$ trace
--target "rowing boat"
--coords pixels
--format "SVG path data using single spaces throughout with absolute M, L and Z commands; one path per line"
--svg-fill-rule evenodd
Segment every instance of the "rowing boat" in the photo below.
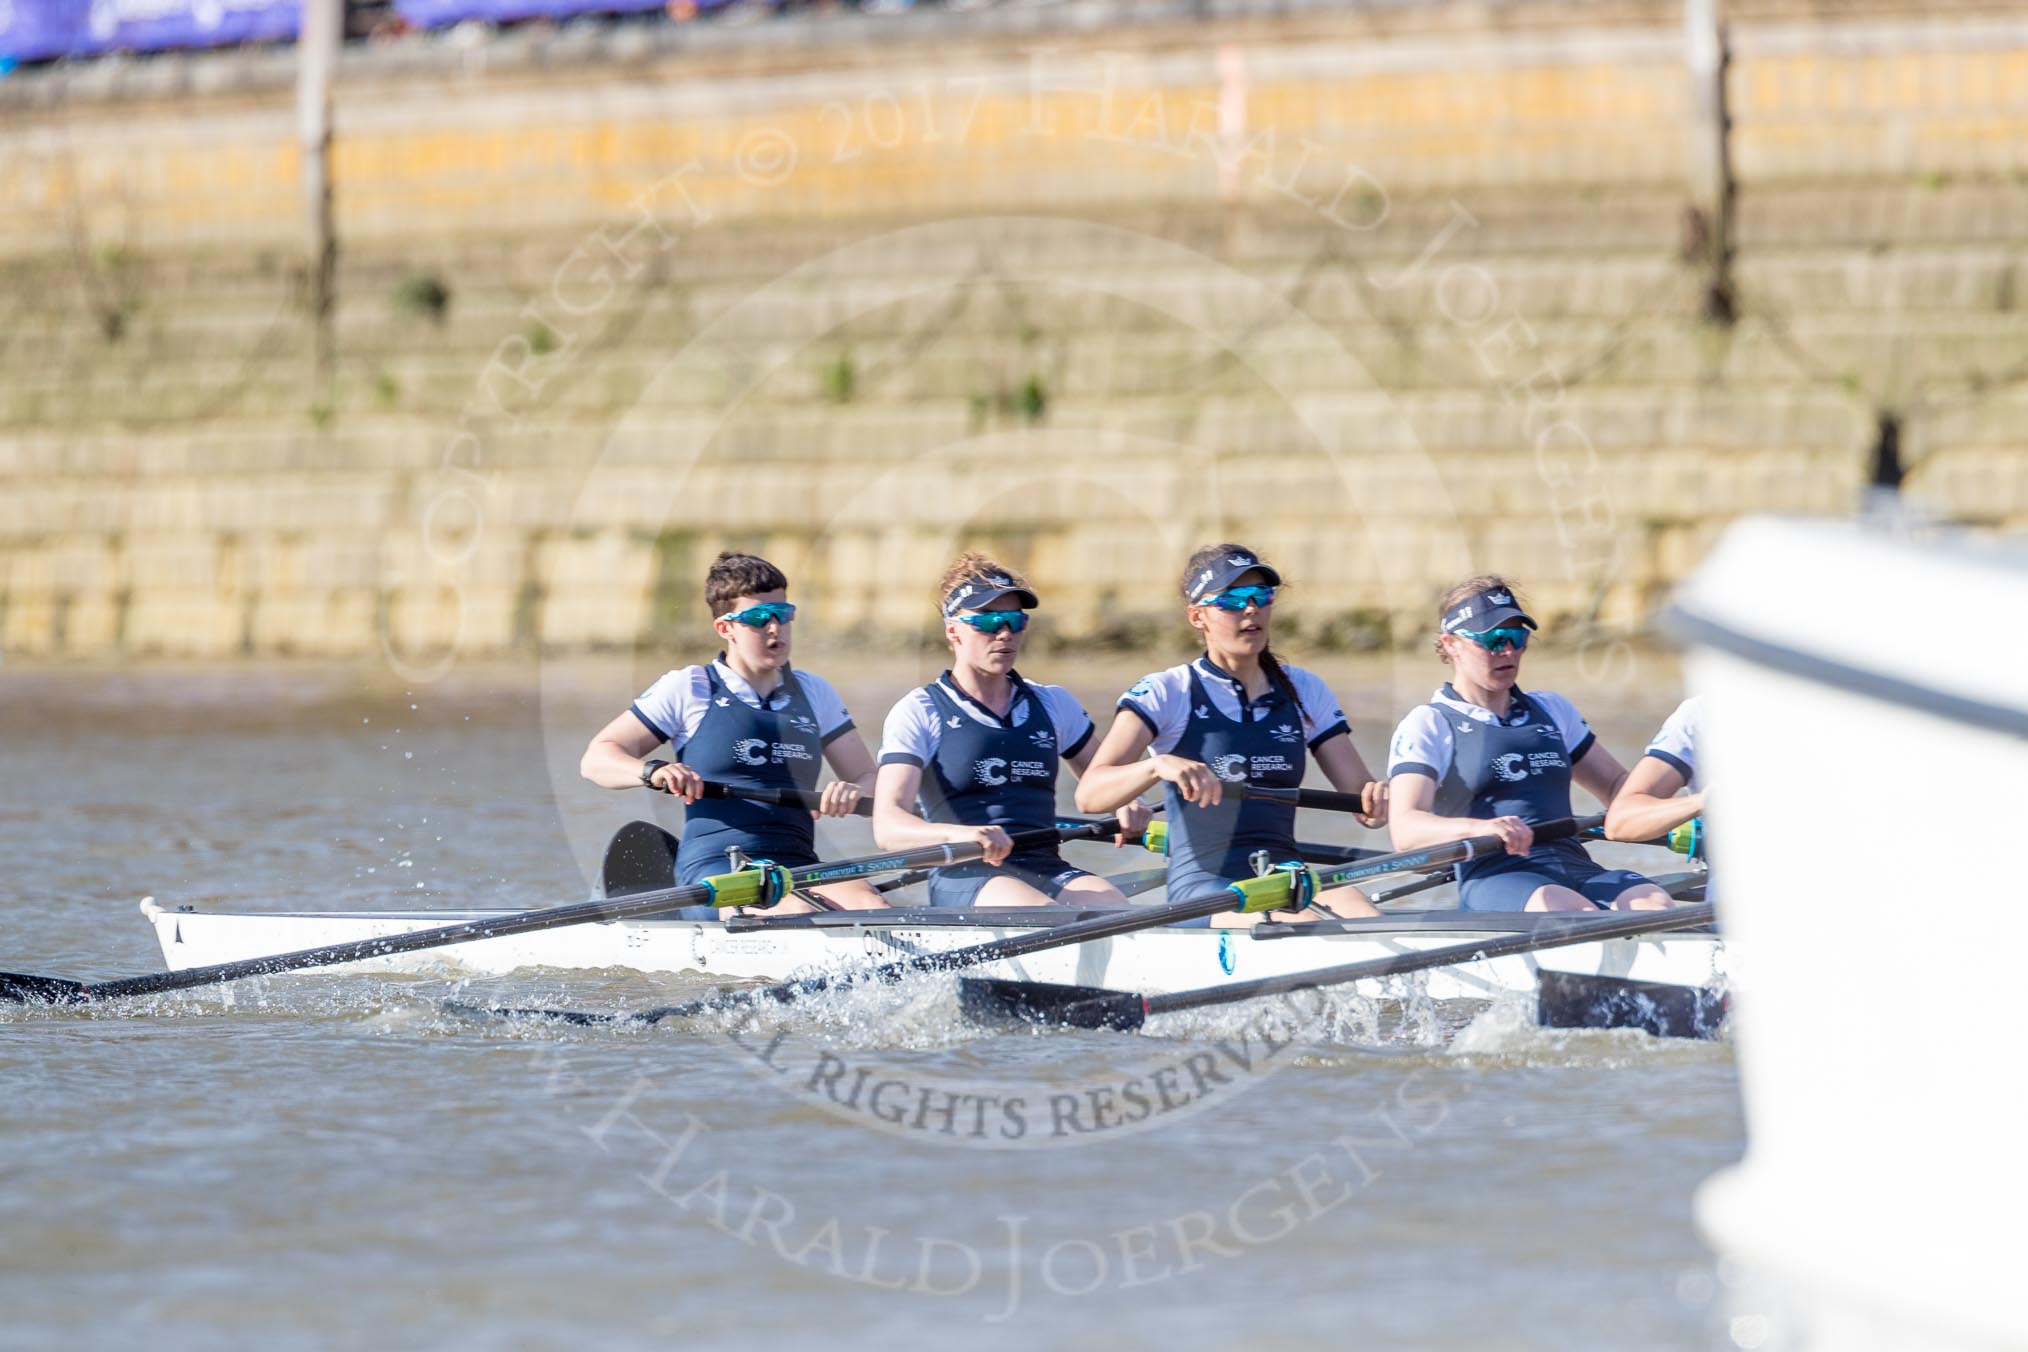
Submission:
M 497 975 L 523 969 L 626 970 L 661 975 L 693 973 L 717 979 L 769 980 L 960 947 L 1064 924 L 1095 912 L 1062 906 L 976 911 L 898 909 L 696 921 L 675 919 L 593 924 L 545 933 L 488 938 L 358 965 L 376 970 Z M 983 965 L 980 975 L 1164 993 L 1288 974 L 1461 943 L 1528 933 L 1570 917 L 1400 909 L 1377 918 L 1260 925 L 1248 930 L 1156 928 Z M 223 912 L 160 906 L 151 899 L 140 903 L 172 971 L 511 915 L 502 910 Z M 1711 930 L 1692 930 L 1597 942 L 1436 968 L 1416 978 L 1430 999 L 1490 999 L 1505 993 L 1533 995 L 1542 970 L 1706 989 L 1724 986 L 1726 968 L 1723 944 Z

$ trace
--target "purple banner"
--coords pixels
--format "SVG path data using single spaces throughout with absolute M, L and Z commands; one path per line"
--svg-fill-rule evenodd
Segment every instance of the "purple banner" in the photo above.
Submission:
M 505 22 L 547 17 L 560 18 L 586 14 L 656 11 L 665 8 L 665 0 L 395 0 L 395 9 L 406 22 L 419 28 L 437 28 L 472 19 L 494 22 Z M 702 0 L 699 9 L 713 9 L 726 0 Z
M 22 60 L 38 60 L 122 50 L 144 51 L 292 40 L 299 29 L 300 0 L 0 0 L 0 53 Z

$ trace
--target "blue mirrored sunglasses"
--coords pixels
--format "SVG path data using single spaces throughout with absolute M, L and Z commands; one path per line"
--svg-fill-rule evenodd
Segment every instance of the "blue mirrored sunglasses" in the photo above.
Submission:
M 1229 588 L 1208 598 L 1205 602 L 1224 610 L 1236 612 L 1243 611 L 1250 605 L 1263 609 L 1273 606 L 1276 596 L 1276 588 L 1262 584 Z
M 795 618 L 798 609 L 794 604 L 784 602 L 758 604 L 743 610 L 727 613 L 718 617 L 722 620 L 738 623 L 755 628 L 763 628 L 771 622 L 789 623 Z
M 1525 650 L 1529 640 L 1529 630 L 1520 626 L 1501 626 L 1482 631 L 1459 630 L 1460 634 L 1492 653 L 1501 653 L 1511 646 L 1518 651 Z
M 985 634 L 993 634 L 1004 630 L 1019 633 L 1026 629 L 1029 617 L 1027 612 L 1019 610 L 993 610 L 969 614 L 962 614 L 952 618 Z

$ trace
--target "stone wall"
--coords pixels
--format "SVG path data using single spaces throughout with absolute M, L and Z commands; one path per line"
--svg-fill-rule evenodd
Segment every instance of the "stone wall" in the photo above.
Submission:
M 1141 642 L 1173 629 L 1172 577 L 1189 545 L 1218 535 L 1254 540 L 1303 584 L 1289 618 L 1319 645 L 1412 641 L 1439 586 L 1478 567 L 1514 573 L 1558 622 L 1635 629 L 1726 520 L 1745 510 L 1851 511 L 1891 421 L 1908 493 L 1948 520 L 2012 530 L 2028 525 L 2028 326 L 2015 302 L 2028 242 L 2028 19 L 1975 9 L 1731 10 L 1732 313 L 1712 311 L 1711 216 L 1688 213 L 1695 126 L 1679 10 L 1671 4 L 1366 9 L 1085 27 L 1073 9 L 919 29 L 870 23 L 693 38 L 348 52 L 337 91 L 334 175 L 342 259 L 331 368 L 319 369 L 302 298 L 301 231 L 286 63 L 217 56 L 0 83 L 0 639 L 8 656 L 382 654 L 424 675 L 458 653 L 681 640 L 703 621 L 696 581 L 714 550 L 735 543 L 779 558 L 826 641 L 884 643 L 925 630 L 926 591 L 950 551 L 981 543 L 1034 573 L 1063 640 Z

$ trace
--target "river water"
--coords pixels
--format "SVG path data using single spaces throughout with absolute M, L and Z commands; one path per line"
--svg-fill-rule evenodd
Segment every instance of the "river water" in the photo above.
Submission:
M 445 999 L 534 999 L 610 1009 L 660 1002 L 698 983 L 550 970 L 469 983 L 448 968 L 428 975 L 302 974 L 82 1011 L 0 1010 L 0 1346 L 142 1341 L 162 1347 L 832 1345 L 843 1339 L 954 1339 L 966 1345 L 1583 1348 L 1726 1346 L 1724 1278 L 1690 1223 L 1695 1185 L 1742 1152 L 1737 1076 L 1726 1046 L 1532 1029 L 1522 1011 L 1336 998 L 1325 1012 L 1262 1042 L 1257 1011 L 1210 1012 L 1138 1034 L 977 1032 L 960 1020 L 946 979 L 842 997 L 769 1028 L 564 1029 L 472 1021 L 444 1011 Z M 135 902 L 272 909 L 550 904 L 581 897 L 605 832 L 651 804 L 573 782 L 581 745 L 661 664 L 618 659 L 575 667 L 458 673 L 424 688 L 381 673 L 331 671 L 3 672 L 6 968 L 87 977 L 155 971 L 162 961 Z M 1652 657 L 1608 683 L 1552 666 L 1537 679 L 1580 699 L 1608 744 L 1629 760 L 1675 702 L 1674 669 Z M 1320 667 L 1346 696 L 1360 748 L 1378 766 L 1393 716 L 1439 679 L 1410 660 Z M 1127 1130 L 1051 1117 L 1050 1102 L 1177 1079 L 1194 1055 L 1219 1073 Z M 935 669 L 913 661 L 838 681 L 870 735 L 895 694 Z M 854 1080 L 957 1095 L 953 1114 L 851 1101 Z M 1091 710 L 1107 708 L 1133 664 L 1059 662 Z M 1357 824 L 1306 813 L 1305 838 L 1363 840 Z M 863 823 L 826 827 L 827 854 L 865 846 Z M 1119 870 L 1147 864 L 1079 845 L 1088 867 Z

